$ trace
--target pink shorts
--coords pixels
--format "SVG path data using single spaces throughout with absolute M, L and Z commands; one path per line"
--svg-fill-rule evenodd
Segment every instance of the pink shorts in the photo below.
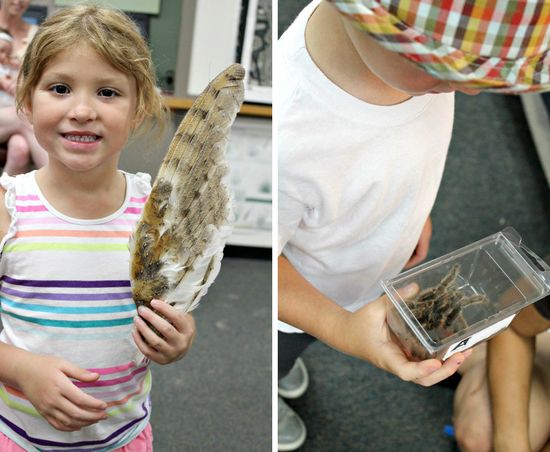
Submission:
M 121 448 L 115 450 L 115 452 L 153 452 L 153 437 L 151 425 L 149 423 L 144 430 L 133 440 L 129 443 Z M 0 451 L 5 452 L 24 452 L 26 451 L 2 433 L 0 431 Z

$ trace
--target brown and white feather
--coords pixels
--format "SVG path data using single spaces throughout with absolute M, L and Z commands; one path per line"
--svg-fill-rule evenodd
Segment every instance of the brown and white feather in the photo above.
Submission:
M 241 106 L 244 95 L 243 82 L 245 71 L 241 65 L 233 64 L 212 80 L 190 108 L 178 128 L 160 168 L 151 192 L 130 241 L 132 295 L 136 304 L 149 306 L 151 299 L 162 299 L 184 312 L 194 309 L 218 273 L 226 239 L 231 232 L 230 221 L 231 217 L 230 194 L 224 180 L 227 170 L 225 153 L 229 140 L 231 126 Z

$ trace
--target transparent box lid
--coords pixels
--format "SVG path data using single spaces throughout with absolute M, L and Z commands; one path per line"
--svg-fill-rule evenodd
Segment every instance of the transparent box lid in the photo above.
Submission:
M 388 323 L 393 333 L 400 341 L 406 353 L 418 359 L 436 358 L 446 359 L 454 353 L 464 350 L 490 337 L 508 325 L 518 311 L 550 293 L 550 267 L 539 257 L 522 244 L 520 235 L 512 228 L 507 228 L 502 231 L 409 270 L 392 279 L 381 281 L 382 286 L 392 304 L 388 312 Z

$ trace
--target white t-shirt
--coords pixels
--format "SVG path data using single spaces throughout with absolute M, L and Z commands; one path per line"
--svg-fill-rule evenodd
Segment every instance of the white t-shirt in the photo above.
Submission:
M 304 36 L 306 23 L 320 0 L 316 0 L 307 6 L 280 39 L 278 49 L 278 118 L 278 203 L 279 251 L 317 289 L 347 310 L 354 311 L 377 298 L 382 292 L 379 280 L 397 275 L 413 253 L 426 220 L 433 206 L 442 175 L 452 129 L 454 105 L 454 94 L 428 94 L 416 97 L 394 106 L 378 106 L 369 104 L 350 95 L 331 82 L 312 61 L 306 49 Z M 279 321 L 279 330 L 286 332 L 300 332 L 296 328 Z

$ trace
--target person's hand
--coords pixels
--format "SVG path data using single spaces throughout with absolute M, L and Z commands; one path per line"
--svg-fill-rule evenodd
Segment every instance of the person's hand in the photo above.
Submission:
M 4 91 L 13 96 L 15 95 L 16 85 L 16 80 L 12 77 L 7 75 L 3 75 L 5 76 L 0 77 L 0 89 Z
M 385 295 L 353 313 L 347 311 L 343 316 L 338 329 L 340 338 L 336 348 L 345 353 L 367 360 L 376 366 L 393 374 L 405 381 L 411 381 L 423 386 L 430 386 L 454 374 L 467 357 L 471 354 L 471 350 L 454 354 L 443 363 L 436 359 L 429 359 L 422 361 L 410 361 L 402 350 L 392 339 L 389 327 L 386 320 L 388 299 Z
M 192 315 L 178 312 L 174 307 L 160 300 L 151 300 L 151 306 L 157 313 L 143 306 L 139 307 L 138 315 L 135 319 L 135 327 L 132 333 L 135 342 L 140 351 L 148 358 L 160 364 L 167 364 L 180 359 L 185 356 L 192 344 L 195 334 L 195 323 Z M 161 337 L 148 326 L 147 322 L 155 328 L 163 336 Z
M 29 356 L 21 360 L 17 367 L 17 385 L 40 414 L 56 429 L 67 432 L 76 431 L 107 418 L 106 403 L 87 394 L 77 387 L 69 378 L 85 382 L 92 382 L 97 380 L 100 375 L 81 368 L 65 360 L 49 356 L 29 354 Z
M 7 64 L 13 69 L 17 70 L 19 69 L 21 64 L 21 60 L 17 57 L 15 56 L 11 56 Z
M 432 234 L 432 224 L 431 219 L 429 216 L 424 225 L 417 245 L 413 253 L 404 267 L 406 269 L 411 268 L 421 262 L 426 258 L 428 254 L 429 246 Z
M 17 80 L 13 78 L 9 78 L 5 88 L 6 92 L 12 96 L 16 96 Z
M 0 76 L 0 90 L 5 91 L 7 91 L 7 87 L 9 83 L 9 79 L 8 77 L 4 75 L 5 76 Z

